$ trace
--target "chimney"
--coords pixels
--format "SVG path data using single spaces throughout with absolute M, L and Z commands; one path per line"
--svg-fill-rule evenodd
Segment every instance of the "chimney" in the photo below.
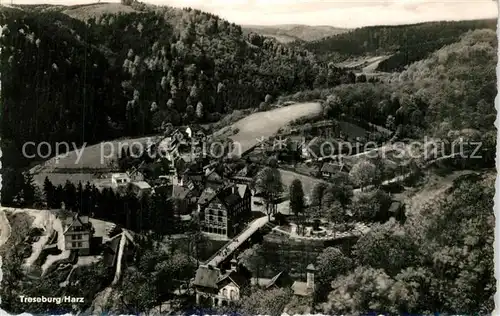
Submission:
M 231 271 L 235 271 L 236 272 L 238 267 L 238 263 L 236 259 L 233 258 L 230 262 L 231 266 Z
M 309 264 L 306 269 L 307 275 L 307 288 L 310 289 L 314 289 L 314 278 L 315 268 L 313 264 Z

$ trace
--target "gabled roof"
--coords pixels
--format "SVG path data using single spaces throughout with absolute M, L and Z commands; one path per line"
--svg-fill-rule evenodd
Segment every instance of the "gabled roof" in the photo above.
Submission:
M 221 181 L 222 177 L 214 170 L 210 170 L 212 171 L 206 173 L 206 180 L 209 181 Z
M 237 184 L 238 192 L 241 198 L 244 198 L 245 194 L 249 189 L 248 185 L 242 184 Z
M 247 176 L 248 172 L 248 168 L 246 165 L 244 168 L 239 171 L 236 175 L 236 176 L 245 177 Z
M 207 187 L 202 193 L 198 200 L 198 204 L 203 205 L 210 203 L 212 200 L 217 194 L 216 190 L 210 187 Z
M 266 285 L 266 289 L 270 287 L 275 284 L 278 279 L 283 273 L 285 271 L 282 271 L 280 272 L 270 280 L 268 284 Z
M 151 187 L 147 182 L 143 181 L 136 181 L 131 183 L 136 186 L 140 189 L 144 190 L 147 189 L 151 189 Z
M 324 163 L 321 169 L 321 173 L 322 172 L 334 173 L 341 170 L 342 168 L 342 166 L 336 163 Z
M 76 214 L 71 217 L 66 218 L 65 221 L 65 228 L 64 233 L 66 233 L 72 227 L 80 226 L 86 228 L 90 230 L 92 228 L 92 224 L 89 221 L 89 217 L 87 216 L 80 216 Z
M 184 199 L 188 196 L 191 191 L 187 188 L 178 185 L 174 185 L 173 187 L 172 196 L 173 198 L 180 199 Z
M 223 281 L 230 280 L 240 288 L 244 286 L 247 282 L 248 281 L 242 274 L 235 271 L 230 271 L 224 275 L 221 276 L 217 282 L 217 284 L 219 284 L 223 282 Z
M 218 285 L 217 285 L 219 278 L 220 274 L 220 270 L 216 268 L 210 268 L 206 266 L 200 266 L 196 272 L 195 280 L 194 281 L 194 285 L 209 288 L 218 289 Z
M 241 198 L 238 194 L 230 193 L 232 194 L 227 195 L 223 197 L 222 198 L 222 199 L 228 208 L 238 203 Z

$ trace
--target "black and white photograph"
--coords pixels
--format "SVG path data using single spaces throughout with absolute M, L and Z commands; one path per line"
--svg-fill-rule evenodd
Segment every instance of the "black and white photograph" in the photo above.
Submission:
M 489 315 L 494 314 L 496 286 L 494 263 L 497 120 L 496 110 L 498 46 L 497 31 L 498 3 L 492 0 L 127 0 L 0 0 L 0 315 L 229 315 Z

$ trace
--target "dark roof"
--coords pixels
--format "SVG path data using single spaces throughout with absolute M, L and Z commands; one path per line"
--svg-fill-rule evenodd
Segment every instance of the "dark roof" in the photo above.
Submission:
M 334 172 L 340 171 L 341 167 L 339 164 L 333 163 L 324 163 L 321 169 L 321 172 L 336 173 Z
M 246 195 L 245 194 L 249 189 L 248 185 L 242 184 L 237 184 L 238 192 L 241 198 L 242 198 Z
M 206 180 L 209 181 L 221 181 L 222 177 L 214 170 L 213 170 L 206 175 Z
M 66 233 L 71 227 L 75 226 L 82 227 L 85 229 L 91 229 L 92 225 L 89 221 L 89 217 L 87 216 L 80 216 L 77 214 L 75 214 L 70 217 L 65 218 L 65 228 L 64 233 Z
M 246 165 L 244 168 L 239 171 L 236 175 L 242 177 L 246 177 L 248 174 L 248 168 Z
M 204 205 L 210 203 L 215 196 L 217 195 L 217 191 L 210 187 L 207 187 L 202 193 L 198 200 L 198 204 Z
M 106 244 L 105 250 L 103 258 L 104 263 L 109 267 L 113 266 L 118 250 L 120 244 L 121 238 L 117 236 L 115 236 L 112 240 L 107 243 Z
M 277 274 L 277 275 L 272 278 L 266 286 L 266 288 L 268 288 L 275 284 L 278 279 L 283 273 L 285 271 L 281 271 L 281 272 Z
M 229 207 L 238 203 L 241 198 L 238 194 L 232 193 L 228 195 L 226 195 L 223 199 L 224 203 Z
M 185 199 L 191 191 L 187 188 L 181 186 L 175 185 L 173 187 L 172 196 L 173 198 L 180 199 Z
M 210 268 L 206 266 L 200 266 L 196 272 L 195 280 L 194 281 L 194 285 L 204 287 L 218 289 L 217 283 L 218 283 L 219 278 L 220 274 L 220 270 L 216 268 Z
M 228 279 L 235 283 L 240 288 L 244 286 L 248 281 L 242 274 L 237 272 L 238 271 L 230 271 L 224 275 L 221 276 L 217 282 L 218 283 L 220 283 Z

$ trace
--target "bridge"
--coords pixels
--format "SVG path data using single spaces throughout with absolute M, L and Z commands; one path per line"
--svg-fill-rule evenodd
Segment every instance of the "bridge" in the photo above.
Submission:
M 229 257 L 246 241 L 257 231 L 268 223 L 268 217 L 267 215 L 256 219 L 249 223 L 246 229 L 236 236 L 231 240 L 223 247 L 217 251 L 214 255 L 205 262 L 205 265 L 210 265 L 215 267 L 219 265 L 223 262 Z

